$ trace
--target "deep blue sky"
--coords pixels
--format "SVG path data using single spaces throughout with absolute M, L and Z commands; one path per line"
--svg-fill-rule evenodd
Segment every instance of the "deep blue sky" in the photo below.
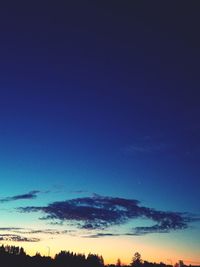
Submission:
M 119 197 L 137 199 L 147 206 L 161 210 L 199 213 L 200 164 L 199 81 L 200 40 L 199 35 L 199 4 L 192 2 L 176 1 L 170 4 L 157 1 L 153 3 L 145 1 L 136 2 L 104 1 L 94 2 L 76 1 L 72 3 L 46 1 L 30 3 L 14 1 L 0 8 L 0 24 L 1 28 L 0 43 L 0 160 L 1 198 L 28 192 L 32 190 L 62 190 L 59 195 L 46 196 L 41 202 L 48 203 L 54 200 L 64 200 L 74 197 L 72 191 L 83 190 L 86 196 L 95 193 L 105 196 Z

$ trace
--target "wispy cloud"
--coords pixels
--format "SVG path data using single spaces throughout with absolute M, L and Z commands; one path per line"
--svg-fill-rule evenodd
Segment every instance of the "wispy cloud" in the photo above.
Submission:
M 22 242 L 38 242 L 41 240 L 38 238 L 31 238 L 18 235 L 12 234 L 0 234 L 0 241 L 7 241 Z
M 22 234 L 42 234 L 55 235 L 66 234 L 71 232 L 73 230 L 65 230 L 49 229 L 34 229 L 28 228 L 12 227 L 1 227 L 0 230 L 0 232 L 7 232 Z M 1 233 L 0 234 L 1 236 Z
M 165 142 L 162 141 L 160 137 L 158 138 L 159 137 L 143 136 L 145 137 L 137 138 L 137 139 L 133 141 L 133 143 L 125 147 L 123 150 L 125 153 L 136 154 L 148 154 L 161 153 L 165 151 L 165 152 L 169 150 L 171 146 Z
M 142 153 L 146 154 L 157 153 L 162 152 L 167 150 L 168 146 L 164 143 L 159 143 L 153 144 L 145 143 L 141 144 L 137 143 L 139 144 L 132 144 L 125 148 L 125 152 L 134 153 Z
M 22 229 L 24 228 L 16 227 L 0 227 L 0 231 L 17 231 L 21 229 Z
M 16 195 L 9 197 L 0 198 L 0 203 L 2 203 L 14 201 L 29 199 L 35 199 L 40 192 L 41 194 L 41 192 L 37 190 L 34 190 L 27 193 L 18 195 Z
M 96 195 L 92 197 L 78 198 L 64 201 L 54 202 L 46 206 L 41 207 L 37 206 L 32 206 L 24 207 L 17 209 L 21 212 L 41 212 L 47 215 L 42 218 L 48 220 L 54 220 L 54 219 L 73 223 L 82 229 L 89 230 L 95 230 L 99 229 L 103 230 L 111 226 L 121 225 L 139 218 L 145 218 L 156 223 L 154 225 L 147 227 L 144 226 L 132 228 L 130 234 L 135 235 L 143 235 L 149 233 L 167 233 L 174 230 L 186 229 L 191 221 L 196 220 L 195 217 L 187 213 L 160 211 L 152 208 L 141 206 L 139 201 L 134 199 L 129 199 L 113 197 L 107 197 Z
M 94 234 L 84 235 L 81 237 L 86 238 L 94 238 L 107 237 L 111 236 L 111 237 L 115 236 L 119 236 L 123 234 L 108 233 L 96 233 Z

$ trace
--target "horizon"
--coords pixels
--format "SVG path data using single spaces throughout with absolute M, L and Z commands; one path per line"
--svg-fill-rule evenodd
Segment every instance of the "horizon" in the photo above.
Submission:
M 148 261 L 144 259 L 140 256 L 143 256 L 138 252 L 133 253 L 131 260 L 129 263 L 126 263 L 122 262 L 120 258 L 116 258 L 116 261 L 111 263 L 112 262 L 107 262 L 107 264 L 104 260 L 103 255 L 101 255 L 89 252 L 88 254 L 78 252 L 74 252 L 69 250 L 62 250 L 58 252 L 53 256 L 50 255 L 50 247 L 47 247 L 48 251 L 47 250 L 47 255 L 42 255 L 39 250 L 34 254 L 29 254 L 25 251 L 23 247 L 12 245 L 7 245 L 1 244 L 1 248 L 5 248 L 7 253 L 9 254 L 13 254 L 11 253 L 10 253 L 8 248 L 12 248 L 12 246 L 19 249 L 19 251 L 14 255 L 18 256 L 21 254 L 20 250 L 22 249 L 23 252 L 21 252 L 27 256 L 33 257 L 37 256 L 49 258 L 54 259 L 56 259 L 57 255 L 64 252 L 69 253 L 71 253 L 75 255 L 84 255 L 86 260 L 90 255 L 98 256 L 100 260 L 102 259 L 105 266 L 113 265 L 118 266 L 118 261 L 121 267 L 122 266 L 130 266 L 135 254 L 139 254 L 141 263 L 144 264 L 148 262 L 148 263 L 157 264 L 164 264 L 167 266 L 174 266 L 178 264 L 181 264 L 181 266 L 200 266 L 199 263 L 200 262 L 194 262 L 186 260 L 179 260 L 173 264 L 172 260 L 171 259 L 167 259 L 168 263 L 162 262 L 155 262 Z
M 86 254 L 90 253 L 103 255 L 105 262 L 115 263 L 118 257 L 125 263 L 130 262 L 134 252 L 138 251 L 145 260 L 153 262 L 175 263 L 180 260 L 200 263 L 200 212 L 199 199 L 200 177 L 200 122 L 199 87 L 200 37 L 198 36 L 200 21 L 199 12 L 200 4 L 195 2 L 177 1 L 170 3 L 157 1 L 153 2 L 112 1 L 83 2 L 79 0 L 71 3 L 49 1 L 29 3 L 13 1 L 1 4 L 0 13 L 1 36 L 0 49 L 0 179 L 0 243 L 24 247 L 28 254 L 33 255 L 39 250 L 44 256 L 50 250 L 51 257 L 63 249 Z

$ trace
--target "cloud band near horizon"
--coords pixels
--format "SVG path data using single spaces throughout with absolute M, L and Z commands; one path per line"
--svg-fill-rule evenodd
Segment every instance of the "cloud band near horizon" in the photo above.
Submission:
M 200 219 L 188 213 L 173 212 L 167 211 L 160 211 L 152 208 L 141 206 L 139 201 L 134 199 L 129 199 L 114 197 L 108 197 L 95 195 L 92 197 L 77 198 L 69 200 L 50 203 L 48 206 L 30 206 L 18 208 L 19 211 L 24 213 L 37 212 L 41 212 L 45 215 L 42 219 L 53 221 L 51 220 L 58 220 L 62 222 L 72 222 L 79 228 L 89 230 L 104 230 L 112 226 L 124 224 L 135 219 L 144 218 L 154 222 L 154 224 L 150 226 L 133 227 L 127 235 L 142 235 L 152 233 L 168 233 L 174 230 L 188 229 L 189 223 Z M 102 233 L 96 237 L 103 236 Z M 108 234 L 112 236 L 112 233 Z
M 35 199 L 39 193 L 42 193 L 38 190 L 34 190 L 32 191 L 31 191 L 27 193 L 13 196 L 9 197 L 0 198 L 0 203 L 2 203 L 14 201 L 20 200 L 31 199 Z

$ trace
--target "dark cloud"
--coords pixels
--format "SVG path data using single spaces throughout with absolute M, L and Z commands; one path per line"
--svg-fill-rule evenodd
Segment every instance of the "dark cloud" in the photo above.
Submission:
M 0 241 L 7 241 L 22 242 L 38 242 L 41 240 L 38 238 L 31 238 L 18 235 L 12 234 L 0 234 Z
M 154 215 L 152 218 L 153 220 L 157 222 L 158 223 L 151 226 L 145 227 L 138 227 L 134 228 L 134 235 L 142 235 L 152 233 L 167 233 L 171 231 L 172 230 L 186 229 L 187 228 L 189 223 L 198 219 L 195 217 L 185 213 L 180 213 L 168 212 L 164 214 L 163 213 L 159 214 L 158 213 L 158 218 Z
M 133 232 L 126 233 L 128 232 L 122 233 L 124 232 L 120 233 L 116 233 L 117 232 L 113 233 L 96 233 L 87 235 L 83 235 L 82 237 L 87 238 L 94 238 L 107 237 L 111 237 L 109 236 L 113 237 L 114 235 L 114 237 L 119 236 L 132 236 L 137 235 Z
M 121 234 L 107 233 L 95 233 L 97 234 L 85 235 L 81 237 L 88 238 L 98 238 L 103 237 L 116 236 L 120 236 Z
M 41 191 L 36 190 L 32 190 L 34 191 L 31 191 L 25 194 L 17 195 L 9 197 L 1 198 L 0 201 L 1 203 L 13 201 L 28 199 L 35 199 L 40 192 Z
M 156 210 L 152 208 L 141 206 L 139 200 L 98 196 L 100 195 L 95 195 L 92 197 L 79 198 L 52 203 L 47 206 L 39 207 L 31 206 L 18 209 L 22 212 L 37 212 L 39 211 L 47 215 L 41 219 L 50 220 L 71 221 L 80 228 L 88 230 L 99 229 L 104 229 L 114 225 L 120 225 L 137 218 L 145 218 L 154 222 L 154 226 L 145 227 L 141 226 L 141 227 L 132 228 L 132 235 L 141 235 L 149 233 L 166 233 L 175 230 L 184 229 L 188 227 L 189 222 L 192 222 L 194 219 L 192 215 L 184 213 L 163 211 Z

